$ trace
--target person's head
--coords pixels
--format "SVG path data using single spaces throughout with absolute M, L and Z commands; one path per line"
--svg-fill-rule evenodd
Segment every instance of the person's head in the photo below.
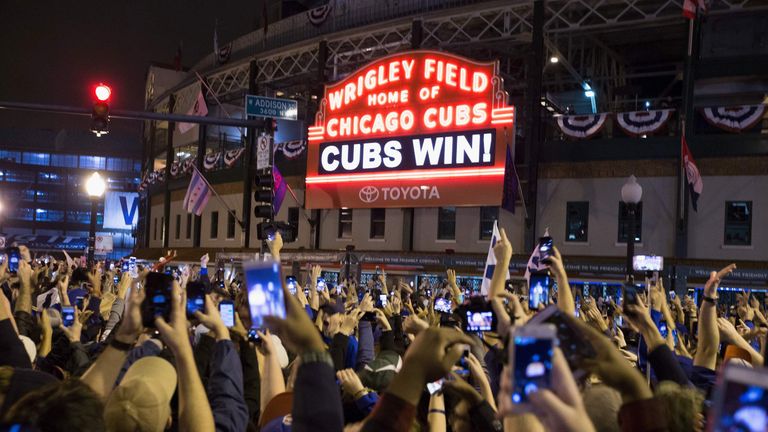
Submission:
M 622 404 L 621 394 L 612 388 L 601 384 L 586 387 L 582 395 L 585 408 L 590 419 L 594 425 L 596 430 L 608 432 L 617 432 L 621 430 L 618 423 L 618 412 Z
M 673 415 L 668 416 L 668 424 L 670 432 L 694 431 L 702 431 L 704 426 L 704 417 L 702 413 L 704 397 L 703 394 L 694 388 L 682 387 L 672 382 L 664 381 L 658 384 L 656 391 L 656 395 Z
M 60 383 L 51 383 L 26 395 L 11 406 L 2 419 L 4 424 L 19 424 L 32 427 L 42 432 L 91 431 L 105 431 L 105 426 L 102 414 L 104 407 L 99 397 L 90 387 L 78 380 L 68 380 Z
M 171 425 L 171 413 L 170 402 L 176 388 L 177 380 L 177 375 L 175 370 L 169 362 L 159 357 L 144 357 L 136 362 L 129 368 L 120 384 L 112 391 L 104 409 L 104 418 L 109 432 L 161 432 Z

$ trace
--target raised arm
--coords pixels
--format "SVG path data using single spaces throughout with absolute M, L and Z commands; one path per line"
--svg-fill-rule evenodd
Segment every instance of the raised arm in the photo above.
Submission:
M 564 266 L 561 254 L 557 248 L 553 247 L 554 254 L 547 259 L 545 261 L 556 280 L 558 288 L 558 308 L 567 314 L 571 316 L 575 315 L 575 303 L 574 298 Z
M 694 366 L 699 366 L 715 370 L 716 364 L 717 353 L 720 341 L 717 325 L 717 289 L 721 280 L 732 272 L 736 268 L 736 264 L 731 264 L 717 272 L 711 272 L 709 280 L 705 283 L 703 301 L 700 308 L 698 326 L 698 347 L 694 359 Z
M 506 235 L 504 228 L 499 229 L 500 237 L 493 249 L 494 256 L 496 257 L 496 265 L 491 279 L 490 288 L 488 295 L 490 299 L 497 296 L 505 291 L 506 279 L 509 266 L 513 252 L 512 246 Z

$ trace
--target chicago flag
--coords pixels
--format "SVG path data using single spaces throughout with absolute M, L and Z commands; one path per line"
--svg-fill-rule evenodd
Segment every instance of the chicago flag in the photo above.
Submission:
M 183 202 L 184 209 L 188 212 L 200 216 L 208 202 L 212 194 L 211 187 L 203 177 L 198 170 L 194 170 L 190 183 Z

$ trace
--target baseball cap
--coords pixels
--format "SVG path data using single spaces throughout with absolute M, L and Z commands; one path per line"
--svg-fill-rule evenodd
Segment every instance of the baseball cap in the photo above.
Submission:
M 293 392 L 289 391 L 275 395 L 267 404 L 259 419 L 259 426 L 263 428 L 270 423 L 270 430 L 284 430 L 282 427 L 284 417 L 291 414 L 293 399 Z
M 171 414 L 170 402 L 176 388 L 177 376 L 175 369 L 169 362 L 159 357 L 152 356 L 142 358 L 130 366 L 122 381 L 111 393 L 105 407 L 104 414 L 105 423 L 108 431 L 115 432 L 125 431 L 158 432 L 164 431 L 168 420 Z

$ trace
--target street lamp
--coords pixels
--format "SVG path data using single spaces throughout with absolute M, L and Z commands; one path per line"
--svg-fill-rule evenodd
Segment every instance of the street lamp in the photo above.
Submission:
M 626 269 L 626 278 L 628 282 L 632 281 L 633 270 L 632 263 L 634 252 L 636 214 L 637 206 L 640 202 L 642 198 L 642 188 L 634 175 L 631 175 L 621 189 L 621 198 L 625 205 L 629 217 L 627 231 L 627 246 Z
M 98 201 L 103 195 L 106 188 L 106 184 L 103 178 L 95 171 L 88 179 L 86 182 L 86 191 L 91 201 L 91 207 L 90 226 L 88 244 L 88 255 L 87 257 L 88 265 L 92 267 L 94 262 L 96 227 L 97 211 L 97 205 Z

